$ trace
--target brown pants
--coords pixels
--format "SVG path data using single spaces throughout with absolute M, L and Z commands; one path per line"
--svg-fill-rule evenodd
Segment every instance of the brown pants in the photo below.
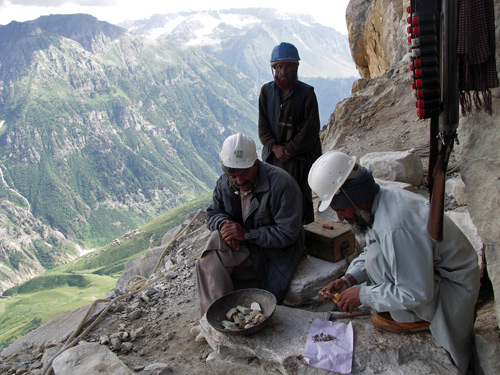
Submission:
M 199 296 L 201 317 L 203 316 L 214 301 L 226 294 L 234 290 L 234 285 L 231 278 L 234 268 L 250 262 L 250 252 L 244 243 L 240 243 L 240 249 L 235 251 L 228 247 L 224 240 L 221 237 L 218 231 L 213 231 L 200 258 L 196 262 L 197 284 Z

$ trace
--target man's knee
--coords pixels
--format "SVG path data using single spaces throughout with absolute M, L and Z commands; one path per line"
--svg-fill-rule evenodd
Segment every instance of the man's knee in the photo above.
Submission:
M 216 251 L 204 251 L 198 258 L 195 263 L 195 268 L 198 274 L 201 269 L 205 268 L 204 265 L 213 263 L 213 257 L 218 254 L 216 254 Z

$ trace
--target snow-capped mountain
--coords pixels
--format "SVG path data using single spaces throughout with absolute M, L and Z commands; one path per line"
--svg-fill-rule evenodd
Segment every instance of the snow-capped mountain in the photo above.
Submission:
M 311 16 L 282 13 L 272 9 L 260 8 L 246 9 L 215 10 L 205 11 L 194 11 L 166 14 L 157 14 L 148 19 L 125 22 L 119 25 L 139 35 L 150 38 L 168 40 L 180 45 L 200 47 L 228 64 L 237 68 L 260 84 L 270 79 L 269 59 L 272 48 L 281 41 L 286 41 L 296 45 L 301 57 L 300 76 L 312 78 L 346 78 L 359 76 L 351 57 L 347 36 L 331 28 L 318 24 Z
M 240 71 L 259 87 L 266 82 L 272 80 L 272 76 L 269 59 L 273 47 L 283 41 L 292 43 L 298 48 L 300 57 L 299 78 L 315 87 L 319 105 L 321 124 L 326 124 L 337 103 L 349 95 L 353 81 L 360 77 L 352 59 L 349 46 L 348 37 L 333 29 L 317 23 L 311 16 L 285 13 L 265 8 L 194 11 L 155 15 L 148 19 L 127 21 L 119 25 L 132 32 L 148 38 L 168 40 L 180 46 L 199 48 Z

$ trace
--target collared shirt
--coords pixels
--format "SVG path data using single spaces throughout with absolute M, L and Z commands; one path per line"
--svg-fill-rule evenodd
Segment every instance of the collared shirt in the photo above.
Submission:
M 247 193 L 243 192 L 240 191 L 240 195 L 241 203 L 242 210 L 243 222 L 245 222 L 248 216 L 250 205 L 253 195 L 253 191 L 245 192 Z

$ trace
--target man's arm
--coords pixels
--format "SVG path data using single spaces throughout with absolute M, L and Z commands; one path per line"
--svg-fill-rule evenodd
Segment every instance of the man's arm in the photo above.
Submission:
M 259 98 L 259 109 L 258 128 L 259 138 L 264 147 L 272 153 L 272 146 L 278 143 L 275 135 L 273 133 L 269 121 L 267 103 L 267 96 L 266 92 L 267 90 L 266 85 L 262 86 Z
M 302 201 L 300 189 L 291 175 L 284 171 L 279 170 L 269 182 L 272 192 L 267 200 L 268 208 L 268 217 L 264 217 L 260 220 L 262 224 L 257 228 L 248 230 L 251 237 L 249 241 L 255 243 L 259 246 L 267 248 L 282 248 L 287 247 L 295 243 L 299 235 L 303 231 L 302 220 Z
M 219 231 L 222 238 L 228 245 L 231 249 L 235 250 L 239 250 L 240 241 L 241 242 L 246 240 L 245 235 L 247 231 L 242 225 L 236 222 L 229 220 L 223 222 L 221 226 Z
M 366 246 L 361 253 L 355 258 L 352 261 L 349 265 L 346 274 L 352 275 L 352 276 L 356 281 L 357 284 L 365 282 L 368 278 L 365 266 L 365 259 L 367 250 Z
M 222 187 L 224 176 L 221 176 L 217 182 L 213 192 L 212 201 L 207 210 L 207 226 L 210 231 L 220 230 L 223 223 L 228 220 L 232 220 L 231 214 L 227 212 L 224 204 Z
M 296 135 L 288 142 L 284 145 L 291 155 L 292 156 L 310 151 L 316 144 L 318 140 L 320 129 L 320 123 L 317 99 L 313 88 L 311 88 L 310 94 L 304 104 L 304 125 Z M 294 105 L 299 105 L 299 103 L 294 103 Z

